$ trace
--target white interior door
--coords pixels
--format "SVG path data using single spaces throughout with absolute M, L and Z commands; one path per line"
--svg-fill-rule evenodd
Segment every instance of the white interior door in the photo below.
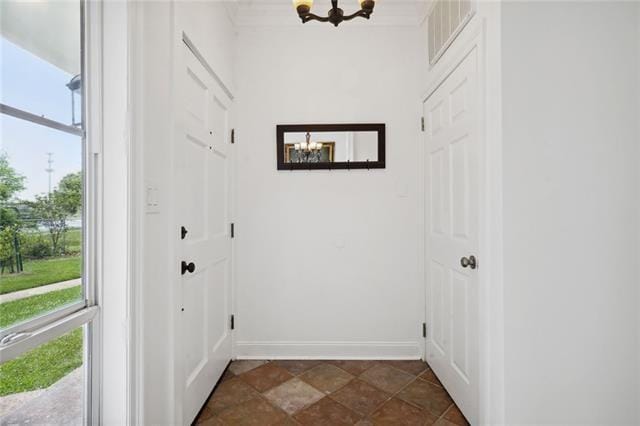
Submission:
M 178 364 L 182 369 L 183 420 L 185 424 L 191 423 L 219 378 L 231 357 L 230 306 L 231 237 L 230 232 L 230 134 L 228 123 L 230 100 L 213 77 L 188 48 L 184 45 L 177 97 L 179 103 L 177 109 L 178 132 L 176 138 L 175 162 L 176 166 L 175 183 L 178 230 L 183 226 L 186 231 L 178 246 L 178 264 L 185 262 L 179 284 L 180 318 L 178 332 L 181 357 Z
M 425 209 L 426 217 L 427 324 L 428 328 L 426 350 L 427 361 L 472 425 L 478 418 L 478 285 L 477 269 L 473 268 L 473 259 L 477 260 L 479 212 L 478 138 L 477 49 L 473 49 L 432 94 L 424 104 L 426 155 Z

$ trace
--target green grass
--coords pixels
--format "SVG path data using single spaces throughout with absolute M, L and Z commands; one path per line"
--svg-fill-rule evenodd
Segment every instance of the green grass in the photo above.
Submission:
M 33 296 L 0 304 L 0 328 L 5 328 L 8 326 L 53 310 L 60 307 L 81 299 L 81 286 L 77 286 L 66 289 L 59 290 L 40 295 Z
M 82 364 L 82 350 L 83 344 L 82 329 L 77 329 L 71 332 L 40 346 L 13 360 L 0 364 L 0 396 L 33 390 L 47 388 Z M 81 299 L 81 286 L 76 286 L 68 289 L 60 290 L 0 304 L 0 329 L 8 326 L 37 316 Z
M 71 257 L 54 258 L 29 261 L 24 261 L 24 272 L 17 274 L 8 274 L 0 276 L 0 294 L 4 294 L 58 282 L 79 278 L 81 275 L 81 259 L 78 255 Z
M 0 367 L 0 396 L 33 390 L 47 388 L 75 369 L 82 365 L 82 353 L 83 341 L 82 328 L 79 328 L 36 348 L 13 360 L 3 363 Z

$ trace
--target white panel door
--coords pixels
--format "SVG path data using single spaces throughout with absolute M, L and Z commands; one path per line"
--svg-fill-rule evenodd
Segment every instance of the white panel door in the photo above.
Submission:
M 469 421 L 474 424 L 478 417 L 478 272 L 467 260 L 476 258 L 478 245 L 478 188 L 478 157 L 477 54 L 474 48 L 424 103 L 426 157 L 425 207 L 426 219 L 427 323 L 428 327 L 426 351 L 427 361 Z
M 181 353 L 178 365 L 182 370 L 183 419 L 185 424 L 190 424 L 204 403 L 231 358 L 230 307 L 231 236 L 230 231 L 230 145 L 228 123 L 230 100 L 211 75 L 188 48 L 184 45 L 177 97 L 179 103 L 177 111 L 178 129 L 175 148 L 175 183 L 178 232 L 182 226 L 187 231 L 183 238 L 181 233 L 177 253 L 182 272 L 179 286 L 180 316 L 177 340 Z

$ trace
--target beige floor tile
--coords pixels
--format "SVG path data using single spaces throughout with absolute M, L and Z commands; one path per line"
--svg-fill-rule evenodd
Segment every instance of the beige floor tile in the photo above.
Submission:
M 270 401 L 291 415 L 308 406 L 318 401 L 324 397 L 323 393 L 298 378 L 294 378 L 264 393 L 264 396 Z

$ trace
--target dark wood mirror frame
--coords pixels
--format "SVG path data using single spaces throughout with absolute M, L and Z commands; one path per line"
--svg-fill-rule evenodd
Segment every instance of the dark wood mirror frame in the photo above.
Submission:
M 277 125 L 276 129 L 277 143 L 277 170 L 293 170 L 344 169 L 348 170 L 355 169 L 381 169 L 385 168 L 385 124 L 376 123 L 370 124 L 359 124 L 308 124 L 286 125 Z M 333 162 L 305 163 L 285 163 L 285 133 L 300 132 L 354 132 L 356 131 L 377 132 L 377 138 L 378 156 L 377 161 Z

